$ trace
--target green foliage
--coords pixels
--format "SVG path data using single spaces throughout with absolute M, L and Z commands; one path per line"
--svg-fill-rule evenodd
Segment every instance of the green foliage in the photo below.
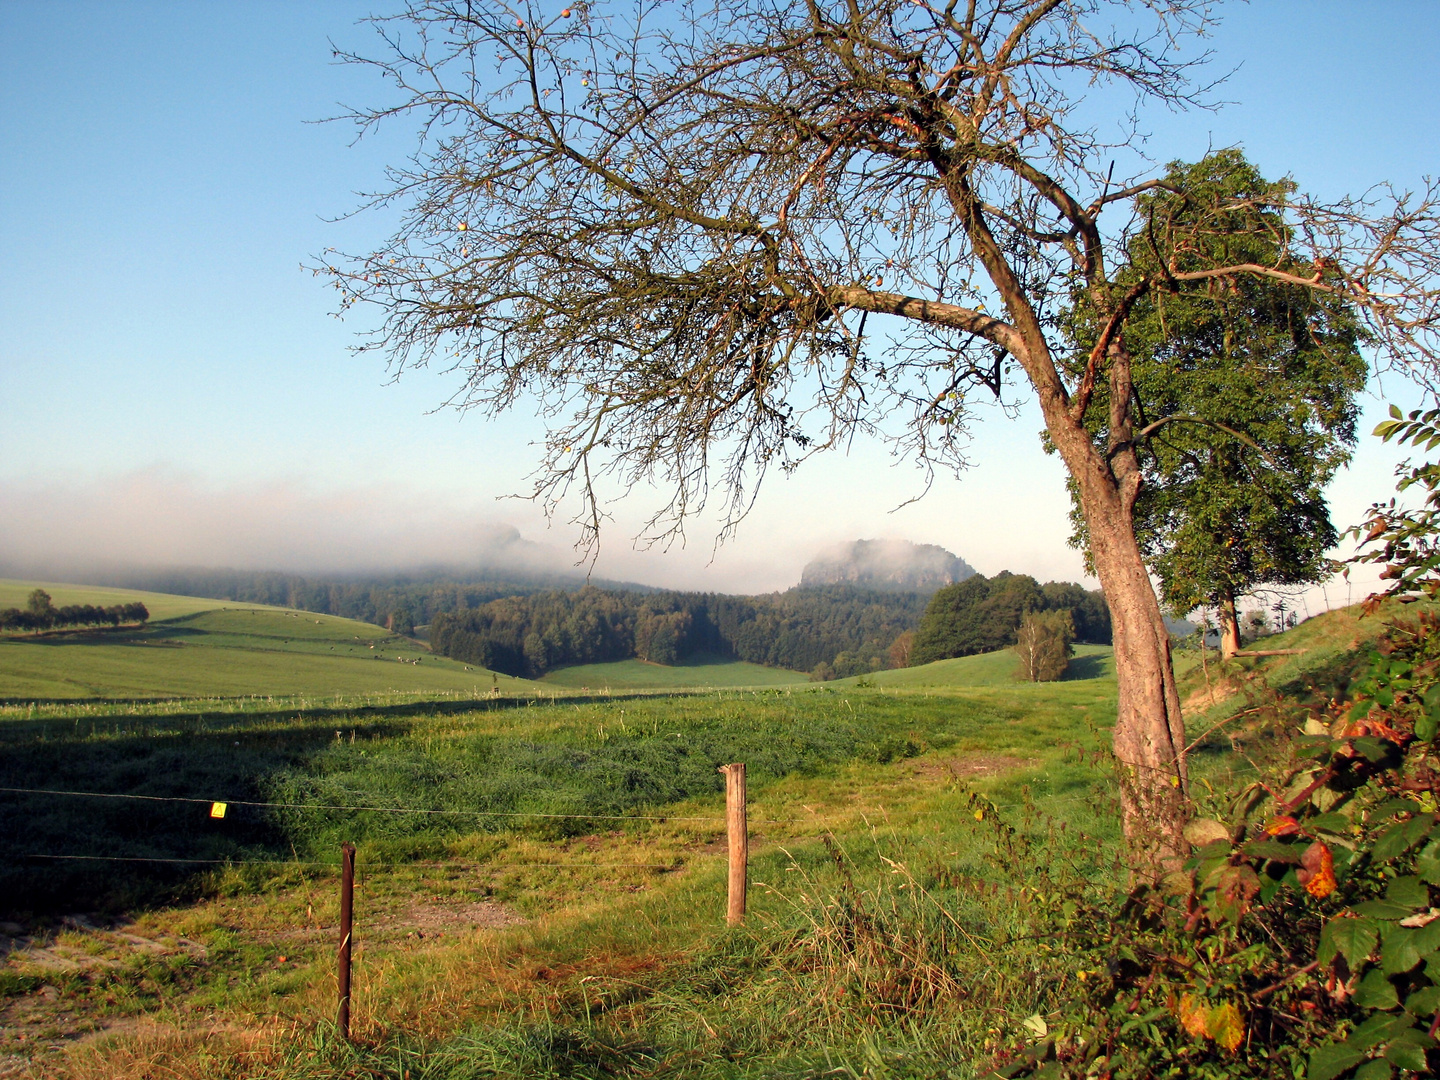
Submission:
M 910 652 L 910 664 L 921 665 L 937 660 L 997 651 L 1013 644 L 1025 615 L 1032 612 L 1069 611 L 1076 638 L 1090 643 L 1110 643 L 1110 621 L 1103 595 L 1070 583 L 1048 583 L 1043 587 L 1031 577 L 1002 572 L 991 579 L 979 574 L 935 592 L 924 613 Z
M 674 666 L 697 654 L 725 656 L 756 664 L 811 672 L 820 662 L 845 676 L 883 668 L 890 642 L 917 623 L 925 600 L 921 594 L 888 592 L 844 586 L 828 586 L 753 597 L 671 592 L 614 591 L 588 587 L 573 592 L 552 591 L 497 600 L 465 612 L 437 616 L 430 632 L 432 644 L 441 653 L 510 674 L 538 676 L 556 668 L 637 658 Z
M 1181 876 L 1133 892 L 1118 909 L 1080 904 L 1062 930 L 1093 979 L 1044 1043 L 1032 1046 L 1001 1075 L 1038 1075 L 1047 1063 L 1056 1075 L 1081 1076 L 1104 1067 L 1117 1078 L 1149 1076 L 1176 1069 L 1195 1076 L 1335 1077 L 1385 1075 L 1388 1066 L 1420 1071 L 1434 1063 L 1432 1026 L 1440 1011 L 1440 920 L 1432 906 L 1440 879 L 1440 831 L 1436 823 L 1435 752 L 1431 700 L 1440 700 L 1440 619 L 1424 612 L 1418 622 L 1393 625 L 1349 701 L 1335 704 L 1323 721 L 1310 717 L 1312 735 L 1296 737 L 1260 782 L 1211 799 L 1211 817 L 1194 820 L 1186 833 L 1197 848 Z
M 1144 476 L 1134 515 L 1142 553 L 1160 581 L 1164 602 L 1175 612 L 1232 602 L 1262 584 L 1287 586 L 1317 582 L 1334 571 L 1324 553 L 1338 541 L 1323 492 L 1333 474 L 1348 461 L 1355 441 L 1356 396 L 1364 386 L 1367 368 L 1359 350 L 1366 340 L 1351 306 L 1311 287 L 1257 276 L 1216 279 L 1207 290 L 1151 289 L 1136 302 L 1125 328 L 1124 342 L 1133 357 L 1134 398 L 1142 405 L 1138 437 Z M 1128 281 L 1212 265 L 1256 264 L 1311 278 L 1316 268 L 1293 254 L 1291 231 L 1279 210 L 1291 185 L 1266 181 L 1237 149 L 1215 152 L 1196 164 L 1172 164 L 1162 188 L 1139 199 L 1143 225 L 1131 239 Z M 1096 439 L 1109 438 L 1109 386 L 1099 383 L 1086 420 Z M 1078 300 L 1070 333 L 1076 343 L 1094 342 L 1096 332 Z M 1089 544 L 1078 502 L 1072 512 L 1077 546 Z M 1079 349 L 1071 365 L 1078 376 L 1087 359 Z
M 1161 888 L 1141 886 L 1115 910 L 1080 904 L 1065 929 L 1077 954 L 1095 966 L 1097 978 L 1045 1042 L 1027 1048 L 1001 1075 L 1091 1075 L 1104 1068 L 1117 1078 L 1171 1072 L 1205 1076 L 1306 1076 L 1311 1080 L 1390 1078 L 1396 1070 L 1427 1073 L 1440 1065 L 1440 906 L 1440 744 L 1440 614 L 1422 605 L 1411 618 L 1391 616 L 1349 692 L 1307 710 L 1295 704 L 1280 720 L 1298 733 L 1282 743 L 1259 780 L 1237 792 L 1216 791 L 1186 832 L 1196 852 Z M 1376 508 L 1367 534 L 1397 587 L 1440 592 L 1434 564 L 1434 504 L 1420 512 Z M 1394 413 L 1376 434 L 1440 446 L 1434 415 Z M 1428 466 L 1401 468 L 1402 487 L 1418 483 L 1433 494 L 1436 472 Z M 1366 605 L 1378 618 L 1385 611 L 1374 597 Z
M 1060 610 L 1025 614 L 1013 649 L 1020 661 L 1016 674 L 1018 678 L 1031 682 L 1046 682 L 1058 680 L 1064 675 L 1073 651 L 1074 628 L 1070 610 Z

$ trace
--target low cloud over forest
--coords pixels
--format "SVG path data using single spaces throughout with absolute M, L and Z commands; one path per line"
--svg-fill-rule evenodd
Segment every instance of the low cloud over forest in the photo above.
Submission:
M 0 575 L 67 578 L 122 568 L 197 566 L 296 571 L 358 572 L 438 565 L 542 573 L 574 571 L 571 551 L 526 540 L 513 525 L 390 487 L 319 493 L 291 480 L 227 486 L 207 484 L 169 469 L 150 469 L 103 480 L 64 484 L 0 483 Z

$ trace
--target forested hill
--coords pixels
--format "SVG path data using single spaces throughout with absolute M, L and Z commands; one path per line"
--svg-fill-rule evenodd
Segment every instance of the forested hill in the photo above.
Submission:
M 171 570 L 132 574 L 105 584 L 295 608 L 368 621 L 407 635 L 428 624 L 430 641 L 437 652 L 508 674 L 533 677 L 564 666 L 637 658 L 670 665 L 704 654 L 814 673 L 821 678 L 841 677 L 1010 645 L 1024 611 L 1071 609 L 1079 640 L 1109 643 L 1109 620 L 1102 596 L 1070 583 L 1039 583 L 1025 575 L 970 576 L 935 593 L 838 584 L 753 596 L 656 590 L 636 585 L 585 582 L 577 574 L 530 577 L 432 572 L 375 577 L 309 577 L 292 573 L 221 570 Z
M 538 676 L 554 667 L 637 658 L 672 665 L 695 655 L 721 656 L 809 672 L 820 666 L 852 674 L 887 666 L 891 643 L 918 625 L 929 597 L 919 593 L 896 593 L 837 586 L 746 597 L 707 593 L 606 591 L 592 586 L 571 593 L 557 590 L 498 600 L 469 611 L 437 616 L 429 634 L 436 651 L 509 674 Z
M 586 584 L 581 574 L 524 575 L 426 571 L 388 575 L 340 575 L 320 577 L 281 572 L 264 572 L 220 569 L 172 569 L 107 575 L 101 584 L 250 603 L 263 603 L 372 622 L 408 636 L 443 613 L 469 610 L 501 598 L 562 589 L 577 589 Z M 621 585 L 615 587 L 641 593 L 643 586 Z
M 801 587 L 818 587 L 840 584 L 885 591 L 933 593 L 937 589 L 975 575 L 975 570 L 954 554 L 936 545 L 924 545 L 896 539 L 856 540 L 837 546 L 819 555 L 803 568 Z

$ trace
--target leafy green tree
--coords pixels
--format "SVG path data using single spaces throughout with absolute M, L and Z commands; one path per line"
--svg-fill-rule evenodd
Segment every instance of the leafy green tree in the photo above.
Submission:
M 386 624 L 393 633 L 405 636 L 410 636 L 414 634 L 415 622 L 413 614 L 408 607 L 401 607 L 391 612 Z
M 831 664 L 827 661 L 820 661 L 814 668 L 810 676 L 810 680 L 818 682 L 829 681 L 836 677 L 835 670 Z
M 1063 677 L 1073 652 L 1074 626 L 1068 609 L 1025 614 L 1018 630 L 1016 643 L 1011 647 L 1020 660 L 1016 676 L 1024 681 L 1035 682 L 1055 681 Z
M 47 629 L 55 625 L 58 614 L 52 603 L 52 598 L 45 590 L 38 588 L 30 593 L 27 599 L 26 613 L 28 617 L 29 627 L 37 632 L 43 629 Z
M 931 599 L 917 631 L 911 655 L 913 664 L 919 665 L 946 658 L 980 653 L 1003 647 L 1012 640 L 1013 626 L 993 626 L 985 618 L 982 606 L 990 592 L 990 581 L 985 575 L 977 574 L 965 580 L 938 590 Z
M 1077 609 L 1096 636 L 1086 640 L 1109 642 L 1108 619 L 1100 619 L 1094 609 L 1103 605 L 1103 598 L 1072 583 L 1049 583 L 1042 587 L 1032 577 L 1003 572 L 991 579 L 979 574 L 938 591 L 932 598 L 916 632 L 911 652 L 911 664 L 925 664 L 936 660 L 1000 650 L 1014 644 L 1025 617 L 1033 612 L 1062 611 L 1071 641 L 1076 637 Z
M 1298 283 L 1248 276 L 1205 291 L 1151 290 L 1134 305 L 1124 332 L 1133 363 L 1133 393 L 1141 415 L 1137 437 L 1143 480 L 1135 506 L 1135 529 L 1144 557 L 1160 581 L 1163 601 L 1179 615 L 1204 606 L 1217 610 L 1223 655 L 1233 656 L 1242 641 L 1235 600 L 1262 586 L 1294 586 L 1323 581 L 1335 568 L 1324 554 L 1339 541 L 1323 492 L 1335 472 L 1349 461 L 1356 437 L 1357 397 L 1368 373 L 1360 348 L 1366 341 L 1353 304 Z M 1154 234 L 1193 236 L 1203 259 L 1271 266 L 1301 276 L 1313 269 L 1293 248 L 1293 231 L 1277 208 L 1294 185 L 1265 180 L 1239 150 L 1223 150 L 1193 165 L 1172 164 L 1164 188 L 1138 200 L 1147 227 L 1131 239 L 1131 278 L 1161 271 Z M 1097 435 L 1106 435 L 1111 413 L 1108 387 L 1098 390 L 1086 418 Z M 1088 540 L 1078 499 L 1072 511 L 1078 545 Z M 1093 328 L 1076 328 L 1077 341 L 1092 340 Z

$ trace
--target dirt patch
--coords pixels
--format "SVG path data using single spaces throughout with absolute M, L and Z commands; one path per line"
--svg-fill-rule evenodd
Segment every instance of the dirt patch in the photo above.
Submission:
M 0 1077 L 21 1074 L 20 1062 L 28 1062 L 31 1055 L 130 1028 L 140 1022 L 134 1016 L 96 1015 L 95 1005 L 79 987 L 87 986 L 102 972 L 122 970 L 149 958 L 182 956 L 199 963 L 209 955 L 204 945 L 185 938 L 148 932 L 131 921 L 81 914 L 66 916 L 57 923 L 27 927 L 11 922 L 0 923 L 0 971 L 21 983 L 0 996 Z
M 502 903 L 490 899 L 472 902 L 423 902 L 413 904 L 386 920 L 381 926 L 392 934 L 399 932 L 400 936 L 422 938 L 475 931 L 504 929 L 525 924 L 529 921 Z
M 1202 712 L 1226 700 L 1239 692 L 1239 687 L 1232 680 L 1223 679 L 1214 682 L 1208 687 L 1202 686 L 1187 696 L 1182 703 L 1182 710 L 1185 714 Z
M 969 754 L 958 757 L 904 761 L 900 764 L 914 775 L 928 779 L 941 779 L 964 780 L 996 776 L 1002 773 L 1037 765 L 1034 760 L 1005 755 L 987 754 Z

